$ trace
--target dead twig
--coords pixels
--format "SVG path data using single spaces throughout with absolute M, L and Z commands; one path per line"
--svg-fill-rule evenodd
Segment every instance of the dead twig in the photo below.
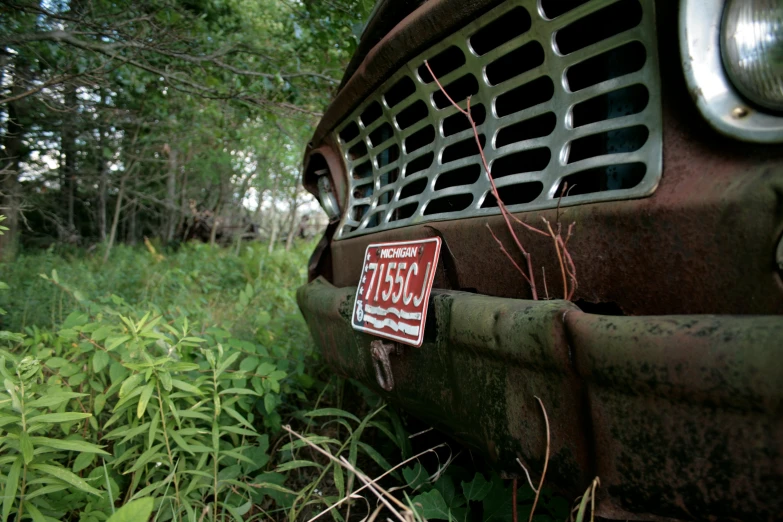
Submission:
M 413 514 L 409 507 L 404 504 L 395 497 L 378 485 L 377 481 L 393 471 L 395 468 L 374 479 L 370 479 L 363 474 L 347 461 L 344 457 L 336 458 L 329 452 L 318 446 L 303 436 L 286 425 L 281 428 L 291 435 L 299 439 L 312 448 L 351 472 L 362 481 L 365 485 L 348 496 L 354 497 L 361 490 L 367 488 L 402 522 L 408 522 L 413 520 Z M 349 498 L 347 497 L 337 503 L 310 520 L 311 521 L 328 512 L 335 507 Z M 426 451 L 398 465 L 398 467 L 428 452 L 432 451 L 441 446 L 436 447 Z M 399 510 L 395 509 L 385 497 L 387 497 L 399 506 Z M 405 513 L 404 517 L 401 511 Z
M 513 240 L 527 262 L 527 273 L 525 277 L 530 286 L 533 300 L 538 300 L 535 278 L 532 263 L 531 256 L 523 246 L 516 233 L 511 222 L 510 214 L 506 208 L 499 194 L 485 155 L 475 121 L 472 116 L 470 109 L 470 97 L 467 98 L 466 105 L 466 109 L 464 109 L 452 99 L 440 82 L 432 70 L 427 60 L 425 60 L 424 64 L 440 90 L 451 104 L 461 113 L 467 117 L 473 131 L 474 136 L 485 171 L 490 182 L 491 192 L 495 198 L 504 220 L 511 235 Z
M 505 248 L 503 244 L 497 237 L 491 228 L 488 223 L 486 226 L 490 232 L 492 236 L 497 243 L 499 247 L 513 265 L 527 282 L 530 283 L 530 279 L 516 262 L 510 254 Z
M 540 495 L 546 475 L 550 453 L 550 448 L 551 438 L 549 421 L 546 409 L 541 399 L 537 396 L 535 396 L 542 410 L 544 417 L 546 429 L 546 440 L 547 440 L 544 465 L 539 484 L 537 488 L 533 486 L 528 470 L 522 463 L 520 459 L 517 459 L 517 461 L 524 471 L 530 485 L 535 493 L 535 498 L 530 513 L 529 522 L 532 522 L 535 511 Z

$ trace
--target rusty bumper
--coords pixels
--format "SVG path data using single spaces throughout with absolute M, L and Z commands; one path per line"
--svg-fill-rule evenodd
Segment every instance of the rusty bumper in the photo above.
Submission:
M 376 338 L 350 329 L 355 287 L 336 288 L 321 277 L 299 289 L 298 302 L 312 333 L 329 364 L 342 375 L 358 379 L 394 403 L 484 454 L 501 470 L 518 474 L 517 456 L 535 471 L 542 468 L 546 443 L 544 420 L 534 397 L 540 397 L 546 407 L 552 427 L 551 452 L 547 483 L 575 498 L 598 475 L 602 482 L 599 515 L 615 519 L 703 519 L 774 520 L 783 515 L 783 318 L 776 316 L 675 316 L 619 317 L 592 315 L 565 301 L 531 301 L 491 297 L 456 291 L 433 291 L 423 348 L 406 347 L 390 356 L 394 387 L 387 392 L 378 385 L 370 344 Z

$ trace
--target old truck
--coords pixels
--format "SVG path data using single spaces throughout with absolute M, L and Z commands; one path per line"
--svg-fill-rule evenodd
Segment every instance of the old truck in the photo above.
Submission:
M 552 432 L 546 482 L 575 497 L 598 475 L 597 514 L 610 519 L 698 520 L 703 519 L 768 520 L 783 518 L 783 88 L 783 3 L 771 0 L 388 0 L 379 2 L 337 94 L 322 119 L 304 155 L 304 184 L 319 200 L 332 221 L 309 262 L 310 281 L 298 291 L 298 302 L 318 346 L 337 373 L 361 380 L 388 400 L 483 455 L 498 469 L 522 476 L 517 459 L 539 477 L 547 448 L 545 409 Z

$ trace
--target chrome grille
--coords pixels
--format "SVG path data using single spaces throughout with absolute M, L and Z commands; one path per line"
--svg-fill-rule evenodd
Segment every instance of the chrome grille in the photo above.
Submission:
M 643 197 L 655 191 L 662 172 L 661 110 L 653 0 L 576 0 L 577 7 L 549 20 L 545 3 L 540 10 L 535 0 L 509 0 L 407 63 L 341 123 L 336 132 L 348 170 L 350 185 L 348 206 L 336 235 L 340 239 L 423 222 L 491 215 L 499 211 L 466 118 L 450 105 L 422 64 L 426 58 L 446 90 L 463 108 L 468 95 L 490 168 L 506 207 L 515 212 L 555 207 L 566 183 L 561 205 Z

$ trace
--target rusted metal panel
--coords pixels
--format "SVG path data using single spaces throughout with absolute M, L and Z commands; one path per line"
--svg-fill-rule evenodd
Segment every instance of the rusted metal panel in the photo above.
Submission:
M 744 520 L 779 520 L 783 512 L 783 317 L 670 316 L 666 317 L 602 317 L 579 312 L 566 315 L 566 327 L 574 349 L 577 372 L 586 381 L 595 451 L 596 472 L 608 496 L 600 506 L 603 512 L 615 519 L 647 512 L 679 519 L 704 519 L 707 515 Z
M 387 392 L 377 383 L 371 349 L 373 337 L 351 330 L 350 321 L 355 288 L 336 288 L 321 278 L 299 289 L 298 301 L 310 328 L 327 361 L 341 374 L 357 378 L 391 401 L 485 455 L 496 467 L 510 473 L 520 473 L 514 458 L 521 457 L 534 471 L 542 468 L 546 441 L 543 419 L 534 397 L 543 399 L 552 427 L 552 453 L 547 482 L 575 498 L 596 474 L 601 477 L 600 515 L 613 518 L 773 520 L 783 514 L 783 357 L 783 318 L 775 317 L 686 316 L 654 317 L 605 317 L 583 313 L 572 304 L 561 301 L 530 301 L 498 298 L 453 291 L 432 291 L 429 323 L 422 348 L 405 347 L 400 355 L 390 355 L 394 386 Z
M 697 158 L 705 170 L 687 166 L 699 149 L 689 150 L 690 159 L 678 157 L 670 147 L 664 151 L 669 167 L 659 188 L 653 197 L 638 200 L 611 202 L 568 208 L 561 222 L 577 224 L 568 248 L 578 269 L 579 285 L 575 299 L 593 303 L 612 303 L 626 315 L 648 315 L 708 313 L 733 314 L 783 314 L 783 287 L 774 256 L 783 221 L 783 167 L 777 162 L 761 163 L 752 168 L 738 161 L 722 161 L 706 153 Z M 510 249 L 513 243 L 500 216 L 414 226 L 330 243 L 335 266 L 333 283 L 338 286 L 355 286 L 367 243 L 431 238 L 437 230 L 452 253 L 461 287 L 483 294 L 505 297 L 530 297 L 529 289 L 497 245 L 485 226 L 489 225 Z M 517 228 L 521 239 L 530 252 L 539 278 L 542 265 L 549 276 L 548 287 L 551 296 L 562 296 L 559 269 L 551 240 Z M 553 222 L 557 215 L 554 211 L 518 214 L 522 220 L 537 226 L 543 217 Z M 436 287 L 451 288 L 443 268 L 435 282 Z

